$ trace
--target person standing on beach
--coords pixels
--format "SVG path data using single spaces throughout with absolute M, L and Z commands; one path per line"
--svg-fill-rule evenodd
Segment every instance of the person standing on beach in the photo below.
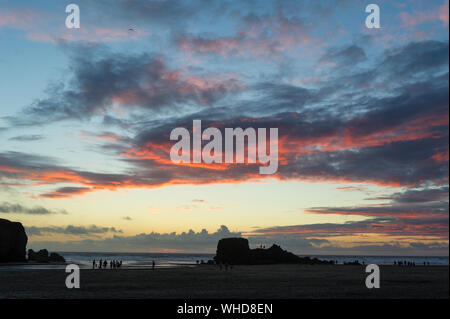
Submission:
M 99 264 L 99 269 L 103 268 L 102 267 L 102 259 L 100 259 Z
M 92 269 L 95 269 L 96 267 L 96 262 L 94 258 L 92 265 Z
M 153 259 L 152 264 L 152 270 L 155 270 L 155 262 Z

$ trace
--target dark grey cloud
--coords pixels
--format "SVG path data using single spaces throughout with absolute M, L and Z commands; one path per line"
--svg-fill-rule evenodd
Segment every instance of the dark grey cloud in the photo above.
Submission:
M 33 226 L 25 227 L 26 233 L 32 236 L 40 236 L 46 234 L 61 234 L 79 236 L 85 236 L 98 235 L 110 233 L 122 233 L 122 230 L 118 229 L 114 227 L 104 227 L 95 225 L 87 226 L 81 226 L 69 225 L 64 227 L 58 226 L 39 227 Z
M 260 235 L 272 235 L 276 236 L 287 235 L 293 235 L 303 238 L 325 238 L 341 236 L 355 236 L 365 234 L 378 234 L 386 237 L 411 236 L 420 236 L 423 238 L 438 238 L 442 240 L 448 240 L 449 222 L 445 216 L 437 217 L 427 217 L 425 214 L 424 217 L 416 218 L 410 216 L 402 217 L 398 217 L 389 216 L 389 208 L 384 216 L 374 217 L 361 221 L 351 221 L 343 223 L 323 223 L 302 225 L 278 226 L 256 229 L 251 232 Z M 341 212 L 338 208 L 321 208 L 310 211 L 317 213 L 323 211 L 337 213 L 355 212 L 356 208 L 342 208 Z M 361 206 L 358 213 L 364 213 L 371 212 L 372 206 L 366 212 Z M 372 216 L 377 214 L 371 214 Z
M 306 210 L 311 213 L 324 214 L 358 215 L 363 216 L 394 216 L 415 218 L 428 217 L 439 218 L 444 221 L 448 216 L 449 211 L 448 209 L 449 203 L 448 202 L 440 202 L 418 205 L 389 205 L 367 206 L 343 207 L 314 207 Z
M 280 156 L 287 157 L 287 162 L 279 166 L 278 175 L 284 179 L 298 178 L 312 180 L 336 180 L 412 186 L 431 181 L 442 183 L 448 183 L 448 162 L 436 160 L 432 157 L 441 152 L 445 154 L 448 149 L 448 126 L 438 122 L 446 116 L 447 109 L 445 105 L 449 92 L 442 87 L 414 97 L 406 95 L 402 98 L 374 100 L 373 110 L 346 120 L 326 114 L 316 113 L 318 115 L 304 117 L 302 112 L 275 114 L 269 117 L 251 117 L 232 115 L 226 111 L 198 113 L 150 125 L 142 125 L 142 130 L 136 135 L 133 145 L 136 149 L 153 151 L 145 146 L 150 142 L 163 145 L 168 142 L 168 135 L 174 127 L 184 127 L 191 128 L 193 119 L 204 119 L 202 123 L 203 127 L 213 126 L 222 130 L 226 127 L 278 127 L 281 143 L 288 143 L 280 152 Z M 224 171 L 202 172 L 195 168 L 184 167 L 177 172 L 183 176 L 207 180 L 216 179 L 224 179 L 245 180 L 249 173 L 255 173 L 257 168 L 247 165 L 243 167 L 236 166 Z M 144 168 L 159 166 L 152 160 L 131 159 L 128 161 Z M 420 130 L 409 128 L 408 123 L 418 123 Z M 337 149 L 321 150 L 320 146 L 326 144 Z M 162 158 L 170 156 L 166 153 L 159 154 Z M 300 144 L 305 144 L 305 149 L 298 148 Z M 315 145 L 319 145 L 314 152 Z
M 429 243 L 413 242 L 406 245 L 394 241 L 385 244 L 362 242 L 355 242 L 355 247 L 344 248 L 336 246 L 327 239 L 313 237 L 321 234 L 291 234 L 249 233 L 244 236 L 242 232 L 232 232 L 225 226 L 221 226 L 216 232 L 210 233 L 204 229 L 198 232 L 191 230 L 181 233 L 144 233 L 133 236 L 112 235 L 112 237 L 93 239 L 86 239 L 62 242 L 48 241 L 40 241 L 35 237 L 31 237 L 29 247 L 46 247 L 51 250 L 64 251 L 84 251 L 107 252 L 111 251 L 124 252 L 134 252 L 170 250 L 179 250 L 184 252 L 203 253 L 215 253 L 218 241 L 223 238 L 236 237 L 247 237 L 251 248 L 264 244 L 267 248 L 274 243 L 280 245 L 284 248 L 299 254 L 353 254 L 368 255 L 372 254 L 410 255 L 445 255 L 448 251 L 448 245 L 438 241 Z
M 111 52 L 104 47 L 96 45 L 75 45 L 63 44 L 70 57 L 70 67 L 72 78 L 68 81 L 63 80 L 47 87 L 47 97 L 37 100 L 25 109 L 21 116 L 10 119 L 15 125 L 37 124 L 68 119 L 86 119 L 104 112 L 108 110 L 115 101 L 128 108 L 141 108 L 154 111 L 173 111 L 177 108 L 186 107 L 210 106 L 230 92 L 238 91 L 240 87 L 239 82 L 233 78 L 218 80 L 199 75 L 194 78 L 180 70 L 170 69 L 162 56 L 147 53 L 137 54 L 124 54 Z
M 353 44 L 353 45 L 348 46 L 341 48 L 332 48 L 327 51 L 319 60 L 320 63 L 325 63 L 332 64 L 337 67 L 346 67 L 350 65 L 355 65 L 366 60 L 367 58 L 363 48 Z
M 390 200 L 396 203 L 424 203 L 436 201 L 448 201 L 449 197 L 449 186 L 438 187 L 417 189 L 410 189 L 403 192 L 398 192 L 391 195 L 375 197 L 368 199 L 375 200 Z
M 155 232 L 138 234 L 133 236 L 122 236 L 116 234 L 110 237 L 99 240 L 85 240 L 73 243 L 60 243 L 60 245 L 69 247 L 75 245 L 93 251 L 100 249 L 97 251 L 104 251 L 116 247 L 110 251 L 147 251 L 150 249 L 179 249 L 185 251 L 201 251 L 207 248 L 215 247 L 219 239 L 230 237 L 241 237 L 241 232 L 232 232 L 225 226 L 221 226 L 216 232 L 210 233 L 204 229 L 198 232 L 191 230 L 180 233 L 159 233 Z M 26 227 L 28 234 L 30 228 L 32 232 L 40 234 L 44 232 L 60 232 L 69 233 L 74 235 L 103 234 L 109 232 L 118 232 L 115 228 L 93 227 L 86 229 L 85 227 L 70 229 L 55 227 L 34 229 L 33 227 Z
M 52 192 L 43 194 L 40 196 L 55 198 L 67 197 L 86 192 L 97 187 L 102 188 L 116 189 L 118 187 L 133 186 L 148 187 L 157 186 L 170 180 L 172 176 L 162 171 L 148 172 L 141 175 L 138 170 L 130 173 L 101 173 L 79 170 L 60 165 L 56 159 L 50 157 L 33 155 L 17 152 L 0 153 L 0 178 L 19 180 L 23 182 L 30 181 L 40 181 L 47 184 L 68 183 L 82 183 L 84 186 L 76 187 L 65 187 L 59 188 Z
M 62 198 L 71 196 L 76 195 L 83 194 L 92 190 L 92 188 L 88 187 L 62 187 L 48 193 L 41 194 L 40 197 L 49 198 Z
M 319 152 L 312 155 L 306 155 L 295 159 L 288 165 L 280 165 L 279 170 L 280 175 L 287 179 L 297 176 L 312 180 L 316 179 L 329 180 L 377 183 L 383 185 L 394 185 L 417 186 L 426 181 L 435 181 L 441 183 L 448 183 L 448 162 L 436 162 L 432 157 L 435 153 L 435 148 L 442 149 L 448 144 L 448 137 L 440 139 L 427 139 L 403 142 L 393 142 L 385 145 L 373 147 L 367 147 L 351 150 L 327 152 Z
M 36 206 L 31 208 L 30 207 L 26 207 L 20 204 L 14 204 L 6 202 L 2 202 L 4 203 L 0 203 L 0 213 L 9 214 L 17 214 L 40 215 L 62 214 L 66 214 L 68 213 L 64 210 L 51 210 L 40 206 Z
M 30 244 L 31 246 L 39 244 L 54 250 L 76 250 L 105 251 L 143 251 L 169 249 L 174 249 L 186 252 L 215 252 L 218 241 L 223 238 L 236 237 L 242 237 L 243 233 L 230 231 L 226 226 L 222 225 L 217 231 L 211 233 L 204 229 L 198 232 L 191 230 L 180 233 L 158 233 L 154 232 L 128 236 L 114 235 L 111 237 L 93 240 L 89 239 L 77 241 L 65 242 L 43 242 L 32 240 Z M 295 245 L 297 251 L 300 249 L 309 248 L 329 242 L 323 239 L 311 239 L 285 236 L 272 237 L 268 236 L 250 236 L 249 241 L 251 246 L 255 246 L 262 243 L 270 244 L 275 243 L 291 247 Z M 27 232 L 33 228 L 27 227 Z
M 343 224 L 325 224 L 305 225 L 286 227 L 281 227 L 262 230 L 265 232 L 291 232 L 296 231 L 300 233 L 320 233 L 324 236 L 329 236 L 326 234 L 339 234 L 343 235 L 351 233 L 381 233 L 388 236 L 418 236 L 416 235 L 438 237 L 448 240 L 449 228 L 449 199 L 448 186 L 417 189 L 410 189 L 387 196 L 369 198 L 372 200 L 389 200 L 388 203 L 373 205 L 358 205 L 350 207 L 314 207 L 307 210 L 307 212 L 318 214 L 356 215 L 370 217 L 370 219 L 356 222 L 350 222 Z
M 54 165 L 58 165 L 59 161 L 53 157 L 40 155 L 36 155 L 22 152 L 12 151 L 6 151 L 0 153 L 0 166 L 7 167 L 12 166 L 10 167 L 23 168 L 30 168 L 49 167 L 50 163 Z
M 278 127 L 282 148 L 279 153 L 284 159 L 279 166 L 277 176 L 284 180 L 294 179 L 307 180 L 364 182 L 386 185 L 417 187 L 432 183 L 448 185 L 448 161 L 444 158 L 448 152 L 448 61 L 440 58 L 428 63 L 419 60 L 432 53 L 439 57 L 448 52 L 448 43 L 424 41 L 399 48 L 395 51 L 388 51 L 372 69 L 361 72 L 336 72 L 337 76 L 317 89 L 307 89 L 293 85 L 273 82 L 263 82 L 249 87 L 254 98 L 235 105 L 200 109 L 193 113 L 177 113 L 170 117 L 140 116 L 129 120 L 120 120 L 121 127 L 127 127 L 136 137 L 124 141 L 123 145 L 104 144 L 102 151 L 114 152 L 131 167 L 126 173 L 106 174 L 72 169 L 55 164 L 50 160 L 37 162 L 32 156 L 20 154 L 0 154 L 0 176 L 21 178 L 21 170 L 40 172 L 56 170 L 68 171 L 83 182 L 83 187 L 115 188 L 129 185 L 147 187 L 162 185 L 180 179 L 187 183 L 212 183 L 222 180 L 245 181 L 257 171 L 258 165 L 234 165 L 226 170 L 209 170 L 198 167 L 179 166 L 168 164 L 170 144 L 168 135 L 174 127 L 191 127 L 193 119 L 201 119 L 204 127 Z M 133 60 L 137 65 L 129 65 L 130 57 L 112 54 L 107 49 L 96 60 L 115 61 L 92 66 L 75 66 L 75 78 L 86 84 L 102 83 L 103 74 L 113 74 L 107 77 L 116 78 L 114 87 L 119 90 L 133 86 L 115 73 L 133 75 L 140 74 L 141 61 Z M 81 103 L 93 112 L 112 94 L 106 84 L 104 89 L 101 85 L 95 92 L 80 92 L 96 103 Z M 402 77 L 402 81 L 385 82 L 386 91 L 378 95 L 379 90 L 370 91 L 370 80 L 376 80 L 378 85 L 387 78 Z M 403 56 L 408 62 L 402 61 L 395 72 L 386 69 L 384 73 L 378 71 Z M 153 157 L 141 158 L 132 154 L 134 150 L 152 152 Z M 404 69 L 416 62 L 422 66 L 411 73 Z M 156 58 L 151 60 L 162 69 L 164 64 Z M 117 124 L 115 118 L 105 117 L 106 122 Z M 163 77 L 156 71 L 155 84 Z M 89 82 L 92 74 L 99 77 L 97 81 Z M 165 147 L 157 148 L 148 147 L 149 143 Z M 361 86 L 360 80 L 368 81 L 368 86 Z M 2 165 L 13 169 L 2 170 Z M 158 107 L 156 103 L 147 107 Z
M 9 140 L 14 141 L 27 142 L 32 141 L 36 141 L 44 139 L 44 136 L 40 135 L 19 135 L 21 136 L 17 136 L 9 138 Z
M 435 41 L 429 40 L 430 41 L 413 42 L 399 49 L 390 49 L 386 51 L 384 60 L 377 66 L 377 71 L 380 77 L 388 73 L 392 80 L 410 80 L 421 76 L 423 77 L 428 75 L 432 72 L 446 71 L 441 66 L 447 66 L 447 72 L 448 74 L 449 52 L 449 44 L 444 42 Z

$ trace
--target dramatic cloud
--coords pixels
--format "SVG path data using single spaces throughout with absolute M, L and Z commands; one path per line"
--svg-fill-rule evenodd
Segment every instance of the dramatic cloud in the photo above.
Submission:
M 0 189 L 8 193 L 8 198 L 0 207 L 0 213 L 45 215 L 66 212 L 8 203 L 10 196 L 27 197 L 60 204 L 85 195 L 91 199 L 95 192 L 140 188 L 148 189 L 174 185 L 206 185 L 254 182 L 266 180 L 335 183 L 344 183 L 342 190 L 364 191 L 369 198 L 346 205 L 332 204 L 309 208 L 303 212 L 364 221 L 257 228 L 252 232 L 231 232 L 224 226 L 214 233 L 189 231 L 181 234 L 145 233 L 128 237 L 115 228 L 95 226 L 68 226 L 30 227 L 30 231 L 44 241 L 50 236 L 78 238 L 65 246 L 74 249 L 145 251 L 151 249 L 214 250 L 219 237 L 246 235 L 252 244 L 276 242 L 299 251 L 344 251 L 333 238 L 354 236 L 353 246 L 369 252 L 393 251 L 405 253 L 429 250 L 440 254 L 448 238 L 449 89 L 448 0 L 438 0 L 429 4 L 410 3 L 384 8 L 385 23 L 376 33 L 362 27 L 364 13 L 347 1 L 340 1 L 338 11 L 327 2 L 282 0 L 277 2 L 180 0 L 163 1 L 159 0 L 95 1 L 80 0 L 82 29 L 73 30 L 65 28 L 63 9 L 29 4 L 30 10 L 12 2 L 0 10 L 0 32 L 8 38 L 19 36 L 19 41 L 2 55 L 0 63 L 9 69 L 0 80 L 12 87 L 2 102 L 6 108 L 0 123 L 0 135 L 4 137 L 0 154 Z M 225 128 L 278 128 L 279 161 L 276 174 L 265 176 L 259 174 L 260 163 L 229 164 L 173 163 L 170 159 L 170 132 L 177 127 L 185 127 L 192 133 L 192 120 L 201 120 L 203 129 L 214 126 L 224 133 Z M 178 209 L 190 210 L 223 209 L 200 196 L 177 204 Z M 34 54 L 32 41 L 45 42 L 46 57 Z M 39 93 L 42 84 L 25 72 L 45 70 L 40 78 L 50 80 Z M 117 219 L 122 223 L 140 218 L 123 212 Z M 357 241 L 365 237 L 386 239 L 376 243 Z M 372 193 L 383 186 L 386 192 Z M 351 193 L 341 193 L 346 198 L 353 198 Z M 24 61 L 33 66 L 24 69 Z
M 155 187 L 173 184 L 199 184 L 241 182 L 264 178 L 258 174 L 258 165 L 243 164 L 239 165 L 218 164 L 212 165 L 178 165 L 171 162 L 169 154 L 173 142 L 168 137 L 174 127 L 191 127 L 193 119 L 202 119 L 203 127 L 216 127 L 223 131 L 227 127 L 275 127 L 279 129 L 279 166 L 277 174 L 270 176 L 282 180 L 356 182 L 413 187 L 431 183 L 438 185 L 448 184 L 448 61 L 448 44 L 434 41 L 426 41 L 419 43 L 413 43 L 395 51 L 389 50 L 373 69 L 353 74 L 342 74 L 324 84 L 323 88 L 312 90 L 288 84 L 261 83 L 250 88 L 257 96 L 251 103 L 239 104 L 235 107 L 209 108 L 189 115 L 149 120 L 141 119 L 141 124 L 134 124 L 135 137 L 131 139 L 106 132 L 93 135 L 107 141 L 102 150 L 114 153 L 132 168 L 124 173 L 98 173 L 61 166 L 50 159 L 12 152 L 0 154 L 0 177 L 53 184 L 60 183 L 80 184 L 74 188 L 58 189 L 53 193 L 45 193 L 43 197 L 64 197 L 96 190 L 138 187 Z M 112 64 L 104 62 L 111 67 L 79 66 L 82 71 L 77 77 L 84 83 L 82 88 L 97 87 L 90 93 L 85 89 L 76 94 L 84 97 L 73 105 L 61 108 L 69 99 L 59 102 L 49 109 L 45 106 L 30 111 L 45 114 L 53 108 L 52 114 L 70 116 L 71 112 L 80 111 L 79 107 L 86 108 L 85 114 L 91 113 L 124 87 L 132 87 L 133 80 L 126 82 L 119 75 L 108 76 L 118 81 L 111 87 L 94 85 L 105 81 L 90 79 L 90 75 L 115 74 L 114 70 L 128 78 L 141 74 L 138 60 L 134 66 L 126 57 L 122 65 L 120 56 L 114 56 Z M 361 92 L 359 80 L 379 82 L 386 81 L 392 86 L 385 86 L 385 94 L 367 97 L 366 88 Z M 148 96 L 148 91 L 143 92 L 142 102 L 149 101 L 148 107 L 153 108 L 163 104 L 165 93 L 160 95 L 157 88 L 155 95 Z M 168 77 L 176 82 L 175 89 L 184 86 L 178 76 Z M 166 78 L 156 71 L 152 85 Z M 341 103 L 333 108 L 327 107 L 332 99 Z M 355 99 L 350 102 L 343 97 L 351 93 Z M 162 65 L 157 59 L 147 66 Z M 163 91 L 171 86 L 165 82 Z M 170 95 L 170 100 L 176 99 L 178 95 Z M 251 115 L 259 110 L 260 116 Z M 343 82 L 347 83 L 344 88 L 339 85 Z M 142 93 L 133 96 L 133 101 Z
M 390 199 L 389 203 L 370 206 L 366 205 L 351 207 L 322 207 L 310 208 L 306 212 L 317 214 L 330 214 L 364 216 L 369 219 L 358 221 L 351 221 L 343 223 L 324 223 L 304 225 L 280 226 L 255 229 L 249 234 L 277 236 L 285 235 L 306 238 L 334 238 L 342 236 L 355 236 L 380 235 L 384 238 L 399 238 L 419 236 L 423 239 L 427 238 L 438 241 L 449 241 L 449 216 L 448 187 L 436 187 L 438 188 L 408 190 L 385 197 L 369 198 L 379 200 Z
M 110 52 L 104 48 L 95 45 L 77 46 L 64 45 L 70 53 L 73 76 L 69 82 L 62 81 L 47 88 L 48 97 L 37 100 L 24 111 L 20 118 L 13 119 L 14 124 L 27 124 L 46 123 L 57 120 L 72 119 L 85 119 L 104 112 L 114 105 L 127 108 L 142 108 L 155 111 L 170 110 L 191 105 L 196 106 L 207 106 L 213 104 L 228 93 L 240 90 L 239 81 L 229 76 L 217 76 L 191 75 L 186 73 L 182 70 L 169 68 L 161 56 L 144 53 L 137 55 L 127 55 Z

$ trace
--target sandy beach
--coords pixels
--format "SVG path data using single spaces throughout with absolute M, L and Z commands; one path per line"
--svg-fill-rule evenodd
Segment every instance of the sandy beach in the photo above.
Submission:
M 410 267 L 380 266 L 381 276 L 381 289 L 367 289 L 365 285 L 366 274 L 363 266 L 295 265 L 239 266 L 227 271 L 221 271 L 215 266 L 201 265 L 194 267 L 183 267 L 163 269 L 133 269 L 101 270 L 81 269 L 81 289 L 67 289 L 65 285 L 66 274 L 64 269 L 52 270 L 0 270 L 0 298 L 449 298 L 449 266 L 426 266 Z

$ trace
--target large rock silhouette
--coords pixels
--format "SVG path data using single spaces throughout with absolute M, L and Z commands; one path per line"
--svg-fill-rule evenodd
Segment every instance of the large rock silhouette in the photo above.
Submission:
M 282 249 L 280 246 L 274 244 L 269 249 L 258 248 L 250 250 L 248 240 L 244 238 L 226 238 L 219 240 L 216 255 L 213 259 L 218 263 L 229 263 L 238 265 L 249 264 L 247 265 L 258 264 L 270 264 L 287 263 L 310 264 L 333 264 L 333 262 L 323 261 L 316 258 L 300 257 L 292 253 Z
M 42 249 L 37 252 L 36 253 L 33 249 L 29 249 L 28 252 L 28 261 L 30 261 L 40 263 L 47 263 L 52 262 L 61 263 L 65 263 L 65 261 L 64 257 L 63 257 L 57 253 L 53 252 L 49 254 L 49 253 L 46 249 Z
M 48 263 L 49 261 L 49 254 L 47 250 L 45 249 L 40 250 L 37 252 L 36 253 L 33 249 L 29 249 L 28 252 L 28 261 L 30 261 L 42 263 Z
M 0 262 L 26 262 L 26 247 L 28 238 L 25 232 L 24 228 L 21 223 L 17 222 L 12 222 L 8 220 L 4 219 L 0 219 Z

